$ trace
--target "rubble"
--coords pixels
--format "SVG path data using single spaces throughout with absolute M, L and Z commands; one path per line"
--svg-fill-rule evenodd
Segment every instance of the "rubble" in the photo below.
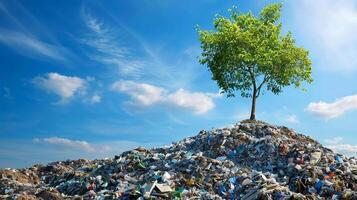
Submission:
M 123 153 L 112 158 L 97 160 L 79 160 L 55 162 L 45 165 L 38 165 L 25 169 L 6 169 L 0 170 L 0 199 L 96 199 L 100 200 L 113 199 L 241 199 L 245 200 L 262 199 L 357 199 L 357 160 L 334 152 L 307 136 L 296 133 L 292 130 L 285 127 L 280 127 L 257 121 L 242 121 L 231 128 L 215 129 L 208 131 L 202 131 L 194 137 L 189 137 L 161 148 L 146 149 L 141 147 Z

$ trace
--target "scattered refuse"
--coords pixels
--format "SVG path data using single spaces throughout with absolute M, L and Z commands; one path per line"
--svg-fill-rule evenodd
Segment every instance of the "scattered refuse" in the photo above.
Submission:
M 96 199 L 100 200 L 115 199 L 240 199 L 244 200 L 263 199 L 357 199 L 357 159 L 338 154 L 323 146 L 309 137 L 299 134 L 288 128 L 275 126 L 262 122 L 242 121 L 231 128 L 215 129 L 208 131 L 202 131 L 194 137 L 189 137 L 161 148 L 146 149 L 141 147 L 123 153 L 114 157 L 100 160 L 79 160 L 55 162 L 45 165 L 38 165 L 25 169 L 6 169 L 0 170 L 0 199 L 52 199 L 56 200 L 67 199 Z

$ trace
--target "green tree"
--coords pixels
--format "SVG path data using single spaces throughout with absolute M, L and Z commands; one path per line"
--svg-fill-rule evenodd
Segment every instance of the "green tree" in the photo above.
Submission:
M 240 13 L 234 8 L 230 10 L 230 17 L 217 16 L 214 20 L 214 30 L 204 30 L 197 28 L 201 44 L 202 52 L 200 60 L 200 64 L 206 64 L 208 68 L 212 73 L 212 79 L 216 81 L 222 92 L 227 94 L 227 97 L 232 97 L 236 91 L 240 91 L 242 97 L 252 98 L 251 113 L 250 119 L 255 121 L 255 114 L 256 100 L 264 89 L 278 95 L 285 86 L 293 85 L 296 87 L 301 87 L 301 83 L 305 81 L 308 83 L 312 83 L 311 70 L 311 61 L 308 56 L 308 51 L 303 48 L 296 46 L 295 41 L 292 37 L 290 32 L 283 34 L 281 32 L 282 25 L 279 21 L 282 4 L 270 4 L 261 11 L 259 16 L 254 16 L 251 12 L 247 13 Z

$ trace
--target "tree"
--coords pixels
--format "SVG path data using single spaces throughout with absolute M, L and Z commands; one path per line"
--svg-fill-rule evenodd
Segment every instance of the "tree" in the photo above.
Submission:
M 212 79 L 216 81 L 222 93 L 226 93 L 228 98 L 234 96 L 236 91 L 240 91 L 240 96 L 248 98 L 252 98 L 251 113 L 250 119 L 255 121 L 255 114 L 256 100 L 261 94 L 264 89 L 278 95 L 285 86 L 293 85 L 296 87 L 301 87 L 302 82 L 312 83 L 311 70 L 311 62 L 308 56 L 308 51 L 301 47 L 297 47 L 290 31 L 284 35 L 281 32 L 282 25 L 279 21 L 282 4 L 270 4 L 261 11 L 259 16 L 254 16 L 251 12 L 244 14 L 239 12 L 234 8 L 229 10 L 230 17 L 217 16 L 214 20 L 214 30 L 204 30 L 197 28 L 201 45 L 202 51 L 200 59 L 200 64 L 206 64 L 208 68 L 212 73 Z

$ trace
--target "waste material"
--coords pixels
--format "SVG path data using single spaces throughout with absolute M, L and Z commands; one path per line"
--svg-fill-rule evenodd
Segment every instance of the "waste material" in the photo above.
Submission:
M 141 147 L 123 153 L 112 158 L 97 160 L 88 160 L 84 159 L 54 162 L 46 165 L 37 165 L 24 169 L 0 169 L 0 199 L 52 199 L 56 200 L 71 199 L 96 199 L 100 200 L 115 199 L 238 199 L 246 200 L 267 199 L 357 199 L 357 159 L 338 154 L 320 144 L 308 136 L 296 133 L 287 127 L 271 125 L 263 122 L 246 120 L 236 124 L 232 128 L 215 129 L 208 131 L 202 131 L 194 137 L 189 137 L 161 148 L 146 149 Z

